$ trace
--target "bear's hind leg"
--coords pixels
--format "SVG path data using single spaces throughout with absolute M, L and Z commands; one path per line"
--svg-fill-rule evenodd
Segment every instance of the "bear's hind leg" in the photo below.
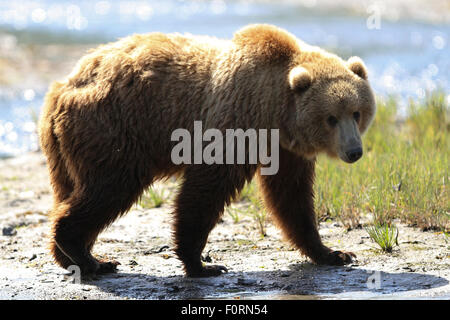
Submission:
M 62 267 L 67 268 L 68 263 L 79 266 L 83 275 L 86 276 L 103 273 L 114 272 L 118 263 L 113 261 L 100 261 L 93 257 L 90 252 L 99 233 L 112 222 L 121 214 L 127 211 L 137 199 L 142 191 L 130 192 L 130 188 L 125 188 L 121 185 L 115 185 L 114 187 L 102 185 L 98 185 L 94 188 L 86 188 L 83 193 L 75 189 L 72 195 L 55 209 L 53 224 L 53 237 L 52 241 L 53 245 L 52 249 L 54 257 Z M 67 258 L 62 257 L 62 253 Z
M 203 266 L 201 259 L 201 254 L 206 244 L 208 235 L 218 221 L 223 211 L 224 207 L 237 192 L 241 190 L 246 181 L 245 175 L 233 174 L 227 166 L 213 165 L 209 166 L 195 165 L 186 169 L 182 186 L 176 200 L 174 232 L 176 248 L 176 252 L 179 258 L 184 264 L 186 275 L 190 277 L 200 277 L 217 276 L 228 270 L 224 267 L 215 265 Z
M 47 153 L 46 152 L 51 184 L 53 191 L 53 208 L 50 214 L 54 216 L 58 214 L 58 208 L 65 200 L 69 198 L 74 189 L 74 185 L 68 174 L 65 164 L 59 152 Z M 65 268 L 73 264 L 73 263 L 57 246 L 53 239 L 50 242 L 50 249 L 56 262 L 60 265 Z M 57 142 L 55 137 L 53 141 L 57 148 L 59 148 L 56 142 Z

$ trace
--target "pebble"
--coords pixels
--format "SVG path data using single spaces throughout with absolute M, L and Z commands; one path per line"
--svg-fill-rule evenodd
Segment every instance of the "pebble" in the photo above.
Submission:
M 162 246 L 158 246 L 153 248 L 149 250 L 144 251 L 144 253 L 142 254 L 147 255 L 156 253 L 160 253 L 166 251 L 170 248 L 168 245 L 164 245 Z
M 139 264 L 134 260 L 130 260 L 128 264 L 128 265 L 133 266 L 135 266 Z
M 403 267 L 402 269 L 407 271 L 410 272 L 415 272 L 415 269 L 408 266 L 407 267 Z
M 212 258 L 210 256 L 208 252 L 207 255 L 203 256 L 201 256 L 201 260 L 204 262 L 210 263 L 212 262 Z
M 17 230 L 13 227 L 9 226 L 10 227 L 3 227 L 2 230 L 2 235 L 5 236 L 13 236 L 17 234 Z

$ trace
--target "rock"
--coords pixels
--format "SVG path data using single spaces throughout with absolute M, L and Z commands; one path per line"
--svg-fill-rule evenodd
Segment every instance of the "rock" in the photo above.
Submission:
M 402 269 L 407 271 L 408 272 L 415 272 L 415 269 L 410 267 L 411 266 L 405 266 L 407 267 L 403 267 Z
M 204 262 L 210 263 L 212 262 L 212 258 L 210 257 L 209 252 L 205 255 L 203 256 L 201 256 L 201 260 Z
M 2 231 L 2 235 L 7 236 L 13 236 L 17 234 L 17 230 L 13 227 L 11 226 L 7 226 L 9 227 L 3 227 Z
M 149 250 L 144 251 L 143 254 L 146 255 L 152 254 L 159 253 L 163 252 L 169 249 L 170 247 L 167 245 L 161 245 L 163 246 L 158 246 L 153 248 Z

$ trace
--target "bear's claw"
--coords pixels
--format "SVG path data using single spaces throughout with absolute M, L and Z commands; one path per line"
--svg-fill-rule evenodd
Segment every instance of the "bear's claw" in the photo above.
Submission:
M 105 275 L 103 274 L 113 273 L 117 272 L 117 266 L 121 264 L 120 263 L 116 261 L 112 261 L 100 260 L 96 262 L 95 266 L 90 266 L 89 268 L 85 267 L 81 268 L 82 280 L 87 281 L 97 280 L 99 275 Z
M 353 258 L 356 258 L 356 255 L 352 252 L 335 251 L 331 251 L 328 253 L 318 261 L 316 261 L 317 264 L 324 265 L 345 265 L 350 263 L 353 262 Z
M 116 261 L 99 261 L 99 267 L 96 272 L 97 274 L 101 274 L 112 273 L 117 272 L 117 266 L 121 264 L 120 263 Z
M 195 277 L 193 278 L 200 277 L 207 277 L 218 276 L 224 273 L 228 273 L 228 269 L 226 267 L 219 265 L 206 265 L 208 266 L 203 266 L 200 270 L 193 272 L 188 272 L 187 275 L 189 277 Z

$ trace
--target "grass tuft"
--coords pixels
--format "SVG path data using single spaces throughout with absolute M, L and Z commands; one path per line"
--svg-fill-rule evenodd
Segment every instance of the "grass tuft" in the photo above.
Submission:
M 383 251 L 388 253 L 392 252 L 393 247 L 396 245 L 398 246 L 398 229 L 393 225 L 389 225 L 387 224 L 381 225 L 376 224 L 365 228 L 366 231 L 374 242 L 378 244 Z
M 244 187 L 237 200 L 238 201 L 242 202 L 245 206 L 235 207 L 229 207 L 225 210 L 232 218 L 235 223 L 239 222 L 242 215 L 246 215 L 252 217 L 252 218 L 256 224 L 258 230 L 261 237 L 265 237 L 266 235 L 267 211 L 264 206 L 257 190 L 255 181 L 246 184 Z
M 167 198 L 166 194 L 164 189 L 159 190 L 151 188 L 150 188 L 146 191 L 145 191 L 140 200 L 139 203 L 142 207 L 147 209 L 154 208 L 158 208 L 160 207 L 166 202 Z

